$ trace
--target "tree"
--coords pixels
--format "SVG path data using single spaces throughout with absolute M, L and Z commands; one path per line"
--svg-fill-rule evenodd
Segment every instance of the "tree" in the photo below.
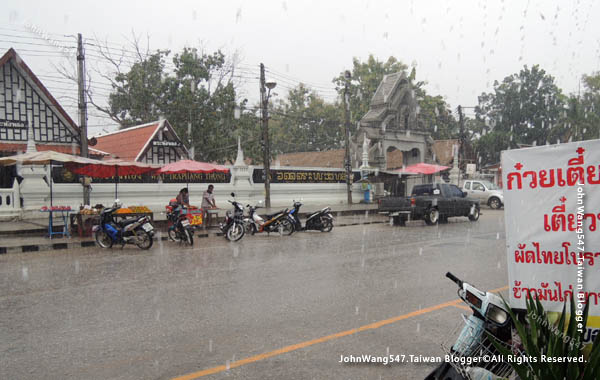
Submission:
M 204 161 L 222 161 L 235 159 L 236 149 L 236 123 L 234 119 L 234 111 L 236 106 L 235 89 L 230 77 L 233 73 L 233 68 L 227 64 L 223 53 L 219 51 L 212 54 L 200 53 L 194 48 L 184 48 L 182 52 L 174 56 L 173 61 L 175 68 L 174 75 L 168 76 L 165 82 L 166 90 L 164 95 L 165 99 L 163 109 L 165 115 L 175 127 L 180 136 L 187 136 L 187 124 L 191 123 L 192 139 L 196 154 L 196 159 Z
M 239 124 L 234 119 L 234 111 L 237 104 L 235 87 L 233 81 L 234 63 L 227 60 L 221 50 L 211 54 L 200 52 L 195 48 L 185 48 L 172 58 L 173 70 L 168 70 L 166 61 L 171 52 L 159 50 L 153 53 L 143 53 L 135 40 L 134 47 L 138 53 L 135 61 L 128 70 L 121 70 L 122 60 L 111 56 L 108 51 L 99 51 L 114 70 L 113 75 L 100 74 L 106 79 L 110 80 L 113 88 L 108 100 L 108 108 L 94 101 L 93 92 L 88 94 L 94 107 L 125 128 L 157 120 L 162 117 L 168 119 L 179 135 L 189 146 L 194 145 L 196 159 L 207 161 L 219 161 L 234 160 L 236 153 L 236 138 L 240 134 L 237 130 Z M 191 123 L 191 140 L 188 139 L 188 123 Z
M 392 56 L 385 62 L 380 61 L 370 54 L 366 62 L 362 62 L 357 58 L 353 59 L 352 79 L 349 85 L 350 111 L 350 121 L 353 126 L 368 112 L 371 100 L 379 85 L 383 79 L 384 75 L 403 71 L 407 70 L 407 66 Z M 343 97 L 345 84 L 346 80 L 343 71 L 339 76 L 333 79 L 340 97 Z
M 343 108 L 338 104 L 327 103 L 313 91 L 302 83 L 295 88 L 290 90 L 286 99 L 279 102 L 270 112 L 271 117 L 270 128 L 273 136 L 272 141 L 272 152 L 279 153 L 321 151 L 340 148 L 344 137 L 343 132 Z
M 582 140 L 600 138 L 600 73 L 596 73 L 591 75 L 584 75 L 582 79 L 584 86 L 583 94 L 570 95 L 567 101 L 567 106 L 563 114 L 562 122 L 555 132 L 555 138 L 563 141 Z
M 114 80 L 118 85 L 109 97 L 109 108 L 108 113 L 111 118 L 120 123 L 122 127 L 127 127 L 158 119 L 161 112 L 164 90 L 164 75 L 165 64 L 164 60 L 168 55 L 170 51 L 159 51 L 142 61 L 134 63 L 128 73 L 119 73 L 115 76 Z
M 485 126 L 481 132 L 482 137 L 477 144 L 480 156 L 486 158 L 482 163 L 493 163 L 499 160 L 499 152 L 509 147 L 514 148 L 524 145 L 544 144 L 550 139 L 560 120 L 566 98 L 555 84 L 554 78 L 535 64 L 530 70 L 526 65 L 519 73 L 508 76 L 500 83 L 494 81 L 494 91 L 490 93 L 483 93 L 479 98 L 479 103 L 475 110 L 477 119 Z

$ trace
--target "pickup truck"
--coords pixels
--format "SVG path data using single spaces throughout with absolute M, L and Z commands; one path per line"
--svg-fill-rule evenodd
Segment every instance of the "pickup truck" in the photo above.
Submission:
M 466 193 L 456 186 L 451 184 L 439 183 L 434 184 L 414 185 L 411 197 L 384 197 L 379 200 L 378 213 L 390 215 L 390 223 L 400 225 L 404 225 L 407 220 L 424 220 L 427 225 L 434 225 L 439 222 L 446 223 L 449 217 L 464 216 L 468 217 L 472 221 L 478 221 L 480 213 L 480 204 L 478 200 L 466 198 Z
M 498 209 L 502 207 L 504 203 L 503 192 L 497 185 L 485 180 L 468 180 L 463 183 L 463 191 L 467 192 L 468 196 L 488 205 L 491 209 Z

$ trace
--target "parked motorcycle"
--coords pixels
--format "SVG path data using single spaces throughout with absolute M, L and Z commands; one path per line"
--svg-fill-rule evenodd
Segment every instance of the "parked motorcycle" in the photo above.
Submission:
M 299 212 L 300 208 L 303 204 L 298 201 L 294 201 L 293 207 L 288 214 L 288 218 L 294 226 L 294 231 L 317 230 L 323 232 L 330 232 L 333 227 L 333 221 L 334 219 L 331 213 L 331 207 L 326 207 L 321 210 L 308 215 L 308 216 L 303 227 L 299 217 Z
M 493 293 L 482 291 L 470 284 L 464 282 L 449 272 L 445 275 L 458 285 L 458 296 L 472 309 L 473 314 L 467 318 L 463 315 L 464 324 L 458 337 L 451 347 L 445 348 L 447 357 L 453 358 L 441 364 L 425 378 L 426 380 L 483 379 L 509 378 L 513 371 L 509 364 L 502 361 L 494 361 L 493 357 L 498 358 L 500 353 L 494 346 L 485 332 L 489 333 L 501 344 L 510 347 L 512 343 L 511 319 L 501 298 Z M 518 354 L 518 350 L 512 346 L 512 351 Z
M 167 207 L 166 205 L 167 213 L 167 220 L 169 221 L 168 234 L 169 239 L 176 242 L 185 242 L 192 246 L 193 246 L 193 240 L 194 230 L 191 225 L 187 211 L 187 209 L 175 202 L 171 201 Z
M 227 240 L 232 241 L 237 241 L 244 237 L 245 232 L 244 223 L 243 206 L 239 202 L 235 201 L 235 193 L 231 193 L 231 195 L 234 200 L 227 200 L 234 206 L 234 210 L 227 210 L 224 223 L 220 223 L 220 228 Z
M 152 246 L 153 242 L 154 228 L 148 216 L 139 217 L 115 221 L 114 214 L 122 205 L 117 199 L 112 207 L 103 209 L 100 215 L 100 224 L 93 226 L 92 230 L 95 236 L 95 239 L 98 245 L 103 248 L 110 248 L 115 244 L 121 244 L 123 248 L 125 244 L 135 244 L 140 248 L 146 250 Z
M 288 213 L 288 209 L 282 210 L 273 214 L 261 216 L 255 211 L 261 207 L 262 201 L 256 206 L 247 205 L 249 212 L 248 217 L 244 219 L 246 230 L 253 235 L 257 233 L 265 232 L 269 233 L 274 232 L 278 232 L 283 235 L 291 235 L 294 231 L 293 223 L 287 218 Z

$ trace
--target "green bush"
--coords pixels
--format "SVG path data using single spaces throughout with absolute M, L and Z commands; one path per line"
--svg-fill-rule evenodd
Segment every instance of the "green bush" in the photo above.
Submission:
M 583 363 L 575 362 L 542 362 L 542 356 L 558 358 L 573 357 L 581 357 L 583 353 L 582 337 L 583 333 L 578 330 L 575 315 L 575 304 L 572 296 L 570 300 L 570 307 L 571 317 L 566 322 L 566 301 L 557 325 L 549 321 L 548 316 L 538 299 L 527 298 L 527 310 L 526 325 L 519 321 L 510 307 L 506 305 L 522 343 L 525 355 L 533 359 L 526 363 L 510 362 L 512 367 L 522 380 L 549 380 L 553 379 L 560 380 L 600 380 L 600 339 L 595 339 L 589 354 Z M 488 334 L 493 344 L 505 357 L 513 354 L 510 350 L 498 342 L 492 335 Z M 583 313 L 583 326 L 587 325 L 589 302 L 587 302 Z

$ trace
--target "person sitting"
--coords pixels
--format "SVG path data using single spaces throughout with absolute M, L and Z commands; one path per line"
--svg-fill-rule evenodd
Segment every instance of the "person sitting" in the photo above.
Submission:
M 181 206 L 189 208 L 189 193 L 187 188 L 182 188 L 176 198 L 178 204 Z
M 176 198 L 176 205 L 173 211 L 176 216 L 178 216 L 181 212 L 185 213 L 185 209 L 190 207 L 189 202 L 189 193 L 187 188 L 182 188 Z

